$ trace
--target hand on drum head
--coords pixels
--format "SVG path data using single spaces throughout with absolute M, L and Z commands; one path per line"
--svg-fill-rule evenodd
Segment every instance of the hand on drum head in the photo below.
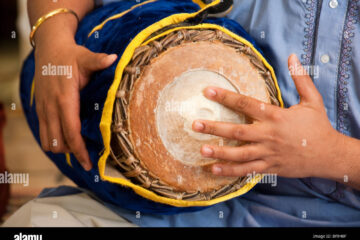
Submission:
M 80 90 L 85 87 L 89 80 L 91 74 L 95 71 L 101 70 L 108 67 L 113 64 L 117 57 L 115 54 L 109 55 L 102 53 L 94 53 L 83 47 L 78 45 L 73 40 L 68 42 L 60 41 L 42 42 L 42 44 L 38 44 L 35 53 L 35 95 L 36 109 L 39 120 L 40 135 L 41 145 L 44 151 L 50 151 L 54 153 L 63 153 L 72 152 L 85 170 L 90 170 L 92 166 L 84 141 L 81 135 L 80 108 Z M 52 67 L 56 69 L 59 66 L 63 66 L 66 70 L 66 74 L 47 74 L 46 68 Z
M 324 166 L 336 166 L 336 161 L 339 157 L 339 148 L 344 136 L 337 132 L 331 125 L 328 119 L 321 95 L 295 55 L 290 55 L 289 60 L 289 69 L 300 69 L 303 74 L 292 73 L 292 77 L 300 97 L 300 103 L 287 109 L 264 103 L 252 98 L 216 87 L 209 87 L 204 90 L 204 95 L 211 100 L 218 102 L 238 112 L 245 114 L 254 120 L 252 124 L 238 124 L 198 120 L 193 122 L 193 130 L 199 132 L 247 142 L 247 144 L 235 147 L 219 146 L 203 146 L 201 152 L 203 156 L 227 161 L 227 163 L 212 165 L 212 172 L 217 175 L 232 176 L 244 176 L 250 173 L 274 173 L 286 177 L 329 177 L 335 174 L 336 168 L 324 168 Z

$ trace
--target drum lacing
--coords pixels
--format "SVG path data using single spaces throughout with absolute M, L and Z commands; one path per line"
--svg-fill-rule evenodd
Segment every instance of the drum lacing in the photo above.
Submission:
M 139 75 L 140 73 L 140 67 L 137 66 L 133 67 L 128 65 L 125 69 L 125 73 L 126 72 L 130 74 L 132 74 Z
M 157 52 L 161 52 L 163 49 L 163 47 L 161 43 L 157 41 L 153 41 L 152 44 L 155 48 L 156 48 Z
M 143 45 L 145 46 L 141 46 L 135 49 L 134 56 L 133 54 L 132 60 L 136 59 L 139 55 L 148 50 L 151 48 L 149 45 Z
M 212 41 L 217 39 L 226 45 L 234 48 L 238 53 L 248 55 L 253 66 L 257 68 L 259 72 L 265 79 L 270 95 L 273 104 L 280 105 L 277 97 L 277 90 L 272 80 L 271 74 L 263 64 L 261 59 L 253 52 L 251 48 L 236 40 L 219 30 L 196 30 L 192 29 L 188 30 L 183 29 L 176 31 L 146 45 L 138 47 L 135 51 L 130 64 L 126 67 L 116 96 L 117 98 L 115 106 L 114 116 L 113 135 L 112 140 L 115 144 L 111 149 L 110 156 L 117 164 L 126 177 L 132 178 L 143 186 L 163 196 L 171 198 L 189 200 L 207 200 L 226 195 L 239 189 L 246 183 L 247 177 L 241 178 L 231 184 L 210 192 L 202 193 L 198 191 L 192 192 L 179 191 L 159 180 L 157 176 L 148 171 L 134 155 L 134 151 L 132 143 L 128 138 L 128 131 L 126 127 L 128 97 L 127 91 L 131 90 L 135 81 L 139 75 L 142 68 L 153 58 L 162 52 L 171 47 L 178 45 L 187 41 L 193 42 L 198 41 Z M 115 156 L 113 149 L 114 148 L 120 156 Z
M 118 123 L 112 125 L 112 132 L 119 133 L 122 131 L 124 131 L 123 127 L 123 123 L 122 122 L 118 122 Z
M 129 171 L 124 173 L 123 172 L 124 176 L 129 177 L 135 177 L 139 176 L 142 172 L 142 170 L 139 166 L 135 166 L 135 169 L 131 170 L 133 171 Z
M 116 98 L 124 98 L 126 96 L 126 92 L 123 90 L 121 90 L 116 93 Z

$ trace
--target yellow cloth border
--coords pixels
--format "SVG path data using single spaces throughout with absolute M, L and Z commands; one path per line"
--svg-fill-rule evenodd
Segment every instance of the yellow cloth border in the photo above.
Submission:
M 88 35 L 89 38 L 95 31 L 100 30 L 101 30 L 106 23 L 110 21 L 115 19 L 120 18 L 129 12 L 133 10 L 138 7 L 142 6 L 146 4 L 158 1 L 159 0 L 150 0 L 134 5 L 130 8 L 118 14 L 112 16 L 103 21 L 102 23 L 94 27 Z M 35 83 L 33 79 L 31 87 L 30 100 L 30 106 L 32 106 L 34 98 L 34 95 Z M 200 8 L 203 8 L 207 5 L 200 0 L 193 0 L 194 3 L 198 4 Z
M 171 29 L 160 34 L 148 40 L 141 45 L 146 45 L 150 42 L 168 34 L 174 31 L 184 29 L 191 29 L 204 28 L 221 30 L 222 31 L 228 35 L 250 47 L 260 58 L 265 66 L 268 68 L 271 74 L 275 84 L 276 90 L 277 88 L 278 95 L 277 97 L 279 101 L 282 108 L 284 107 L 284 104 L 282 98 L 280 89 L 278 85 L 277 79 L 274 71 L 272 67 L 256 48 L 248 41 L 225 28 L 221 27 L 218 25 L 217 25 L 205 23 L 194 26 L 191 26 L 179 27 Z
M 115 19 L 120 18 L 129 12 L 136 8 L 144 5 L 150 3 L 157 1 L 158 0 L 150 0 L 148 1 L 147 1 L 134 5 L 130 8 L 129 9 L 122 12 L 118 14 L 112 16 L 103 21 L 102 23 L 94 27 L 90 33 L 88 35 L 89 38 L 95 31 L 101 30 L 106 23 L 110 21 Z
M 138 7 L 146 4 L 149 3 L 157 1 L 158 0 L 151 0 L 132 6 L 131 8 L 120 13 L 112 16 L 113 17 L 108 18 L 105 20 L 100 24 L 94 27 L 90 33 L 89 32 L 88 37 L 90 37 L 94 32 L 103 28 L 103 27 L 108 21 L 119 18 L 123 16 L 127 13 Z M 31 85 L 30 98 L 30 107 L 32 107 L 34 100 L 35 85 L 35 81 L 34 78 Z M 66 152 L 65 157 L 66 161 L 69 166 L 72 167 L 70 154 Z
M 131 7 L 131 8 L 120 13 L 112 16 L 103 21 L 102 23 L 94 27 L 88 35 L 89 38 L 95 31 L 101 30 L 106 23 L 112 20 L 120 18 L 129 12 L 136 8 L 149 3 L 155 2 L 158 0 L 148 0 L 150 1 L 143 2 L 135 5 Z M 201 8 L 207 7 L 206 6 L 206 4 L 200 0 L 191 0 L 195 3 Z
M 192 2 L 198 5 L 199 5 L 200 8 L 202 8 L 206 7 L 206 3 L 205 3 L 201 0 L 192 0 Z M 233 5 L 223 13 L 227 14 L 226 15 L 230 12 L 232 11 L 233 7 Z
M 65 158 L 67 163 L 71 168 L 72 166 L 70 153 L 65 153 Z
M 195 16 L 207 8 L 218 4 L 221 0 L 217 0 L 207 5 L 199 0 L 193 0 L 193 2 L 199 5 L 202 9 L 194 13 L 185 13 L 172 15 L 150 26 L 137 35 L 125 50 L 122 58 L 119 62 L 115 72 L 114 81 L 109 90 L 104 107 L 100 124 L 100 128 L 103 138 L 105 150 L 98 163 L 100 176 L 104 180 L 130 187 L 138 194 L 146 198 L 157 202 L 179 207 L 200 206 L 207 206 L 222 202 L 246 193 L 260 181 L 262 177 L 257 177 L 237 191 L 219 198 L 206 201 L 191 201 L 171 199 L 157 195 L 153 192 L 132 183 L 129 180 L 107 176 L 105 174 L 106 161 L 109 154 L 110 138 L 111 131 L 110 128 L 112 120 L 113 103 L 115 98 L 117 87 L 120 83 L 123 70 L 130 61 L 136 47 L 141 45 L 142 40 L 143 41 L 154 32 L 166 26 L 181 22 L 187 19 Z M 278 93 L 278 98 L 282 107 L 283 107 L 283 103 L 280 90 L 277 83 L 276 77 L 272 68 L 257 50 L 249 42 L 226 29 L 219 26 L 211 24 L 201 24 L 196 26 L 181 27 L 169 30 L 168 31 L 157 36 L 147 42 L 151 41 L 164 35 L 182 28 L 211 28 L 218 29 L 249 46 L 260 56 L 263 61 L 265 66 L 269 69 L 275 82 Z M 136 7 L 158 0 L 150 0 L 139 4 L 135 5 L 130 9 L 106 19 L 103 23 L 95 27 L 89 34 L 89 36 L 96 31 L 102 28 L 106 23 L 108 21 L 121 17 Z M 31 87 L 30 102 L 31 107 L 33 103 L 35 85 L 34 80 Z M 65 159 L 69 166 L 72 166 L 69 154 L 65 154 Z
M 30 95 L 30 107 L 32 107 L 34 99 L 35 84 L 35 79 L 32 80 Z
M 112 16 L 103 21 L 102 23 L 94 27 L 88 35 L 89 38 L 95 31 L 100 30 L 101 30 L 106 23 L 112 20 L 120 18 L 129 12 L 133 10 L 138 7 L 142 6 L 146 4 L 158 1 L 159 0 L 150 0 L 134 5 L 130 8 L 118 14 Z M 30 98 L 30 106 L 32 106 L 34 98 L 34 90 L 35 86 L 34 79 L 32 82 Z M 200 0 L 191 0 L 195 3 L 201 8 L 207 7 L 205 6 L 207 5 Z
M 89 38 L 95 31 L 100 30 L 102 29 L 105 24 L 109 21 L 119 18 L 120 18 L 129 12 L 140 6 L 157 1 L 159 0 L 149 0 L 145 2 L 144 2 L 134 5 L 130 8 L 118 14 L 112 16 L 103 21 L 102 23 L 94 27 L 88 35 Z M 34 81 L 33 79 L 31 87 L 30 100 L 30 107 L 32 106 L 34 98 L 34 90 L 35 86 Z
M 130 61 L 136 48 L 142 44 L 151 34 L 167 26 L 182 22 L 189 18 L 194 17 L 206 9 L 220 3 L 220 0 L 216 0 L 197 12 L 193 13 L 188 13 L 174 14 L 155 23 L 145 29 L 136 36 L 129 44 L 125 50 L 116 68 L 115 73 L 114 81 L 108 91 L 107 97 L 104 106 L 100 123 L 100 128 L 102 135 L 105 149 L 98 163 L 100 177 L 104 180 L 132 188 L 138 195 L 156 202 L 170 205 L 178 207 L 203 206 L 208 206 L 234 198 L 247 192 L 257 184 L 261 180 L 262 176 L 254 178 L 239 190 L 222 197 L 206 201 L 191 201 L 172 199 L 166 197 L 160 196 L 153 192 L 138 185 L 134 184 L 130 181 L 126 179 L 113 177 L 105 175 L 106 161 L 110 152 L 111 128 L 113 109 L 113 105 L 115 100 L 116 92 L 120 83 L 123 72 L 125 68 Z M 220 26 L 211 24 L 200 24 L 200 25 L 188 27 L 189 28 L 212 28 L 221 30 L 248 45 L 259 55 L 266 66 L 270 70 L 279 92 L 278 96 L 282 107 L 283 105 L 280 90 L 278 87 L 275 74 L 272 68 L 256 49 L 249 42 L 224 28 Z M 174 31 L 177 29 L 171 29 Z
M 192 2 L 193 2 L 198 5 L 199 5 L 200 8 L 202 8 L 206 7 L 206 4 L 200 0 L 192 0 Z

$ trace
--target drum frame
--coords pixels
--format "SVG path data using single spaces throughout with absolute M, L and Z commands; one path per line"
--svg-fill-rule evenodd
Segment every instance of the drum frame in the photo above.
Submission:
M 146 166 L 135 156 L 134 147 L 131 142 L 129 137 L 128 122 L 128 109 L 130 94 L 133 88 L 135 81 L 140 77 L 141 71 L 151 60 L 168 49 L 182 44 L 187 42 L 210 41 L 219 41 L 226 45 L 236 49 L 237 52 L 247 55 L 254 67 L 258 69 L 260 75 L 264 78 L 270 98 L 271 104 L 279 106 L 278 93 L 270 71 L 266 67 L 261 60 L 250 47 L 219 30 L 209 29 L 179 29 L 157 39 L 149 42 L 145 45 L 139 46 L 135 51 L 130 62 L 125 69 L 119 86 L 116 95 L 113 114 L 112 133 L 110 148 L 109 162 L 125 177 L 129 179 L 133 182 L 162 196 L 178 200 L 199 201 L 210 200 L 224 196 L 241 189 L 250 179 L 247 177 L 240 177 L 231 184 L 209 192 L 181 192 L 176 190 L 159 179 L 146 169 Z

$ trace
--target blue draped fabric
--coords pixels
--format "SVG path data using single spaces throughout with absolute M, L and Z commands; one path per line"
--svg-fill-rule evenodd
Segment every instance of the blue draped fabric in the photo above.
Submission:
M 137 3 L 133 1 L 127 1 L 109 4 L 95 10 L 83 19 L 79 25 L 76 37 L 76 42 L 95 52 L 114 53 L 118 54 L 119 58 L 112 66 L 102 71 L 96 72 L 89 83 L 80 93 L 81 118 L 82 136 L 84 137 L 89 154 L 94 167 L 91 171 L 86 172 L 71 154 L 71 161 L 72 167 L 67 164 L 64 154 L 55 154 L 47 152 L 47 155 L 65 175 L 72 179 L 77 185 L 92 192 L 104 202 L 127 209 L 147 213 L 169 214 L 192 211 L 203 209 L 198 207 L 180 208 L 157 203 L 143 198 L 136 194 L 131 189 L 99 179 L 98 160 L 104 147 L 99 127 L 102 111 L 108 90 L 113 81 L 115 69 L 119 60 L 130 41 L 141 31 L 152 24 L 171 15 L 179 13 L 191 13 L 200 10 L 198 5 L 189 0 L 184 1 L 176 0 L 159 0 L 155 2 L 148 3 L 129 12 L 120 18 L 109 21 L 99 30 L 88 37 L 91 30 L 106 19 L 127 9 Z M 34 73 L 34 56 L 33 51 L 24 63 L 21 75 L 21 84 L 20 88 L 22 105 L 29 125 L 37 141 L 39 142 L 39 127 L 35 103 L 30 107 L 30 94 Z M 239 24 L 232 20 L 224 19 L 207 19 L 206 22 L 220 25 L 245 38 L 256 46 L 253 40 Z

